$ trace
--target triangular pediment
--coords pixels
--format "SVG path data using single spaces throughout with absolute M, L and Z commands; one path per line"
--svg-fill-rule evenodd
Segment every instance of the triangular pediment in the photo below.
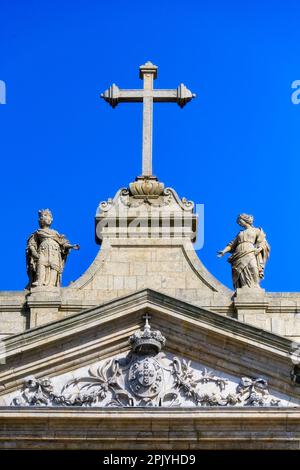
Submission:
M 222 381 L 227 381 L 228 394 L 232 394 L 243 378 L 252 379 L 252 388 L 264 386 L 258 379 L 266 382 L 271 391 L 266 404 L 270 404 L 273 399 L 281 399 L 285 407 L 289 401 L 297 406 L 299 393 L 297 388 L 291 382 L 290 373 L 292 366 L 290 355 L 292 343 L 285 338 L 210 311 L 151 290 L 147 289 L 107 303 L 72 316 L 28 331 L 22 334 L 9 337 L 4 342 L 6 363 L 0 365 L 0 403 L 6 407 L 24 388 L 24 381 L 29 376 L 41 381 L 48 377 L 56 390 L 61 390 L 74 379 L 78 379 L 97 374 L 103 367 L 108 369 L 116 358 L 124 366 L 127 372 L 121 371 L 124 377 L 130 368 L 130 361 L 124 364 L 130 355 L 131 347 L 128 340 L 133 334 L 143 329 L 144 323 L 143 317 L 147 312 L 151 319 L 151 330 L 159 330 L 166 339 L 166 343 L 158 356 L 153 357 L 146 367 L 143 362 L 145 354 L 137 358 L 137 367 L 144 373 L 144 367 L 152 369 L 162 367 L 169 382 L 174 376 L 174 358 L 179 361 L 177 365 L 183 374 L 192 374 L 195 382 L 209 384 L 211 394 L 215 393 L 214 387 L 222 388 Z M 171 394 L 166 400 L 171 400 Z

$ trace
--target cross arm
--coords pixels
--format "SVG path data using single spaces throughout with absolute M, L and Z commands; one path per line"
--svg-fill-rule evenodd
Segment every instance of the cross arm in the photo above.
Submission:
M 117 103 L 126 102 L 143 102 L 144 93 L 143 89 L 120 89 L 117 85 L 113 84 L 103 93 L 100 96 L 114 108 L 119 104 Z
M 191 100 L 197 96 L 189 90 L 184 84 L 180 84 L 176 89 L 153 89 L 153 102 L 174 102 L 178 104 L 181 108 L 185 106 Z
M 138 89 L 121 89 L 116 85 L 114 84 L 104 92 L 100 96 L 114 108 L 120 103 L 131 102 L 143 102 L 144 97 L 151 97 L 154 102 L 175 102 L 181 107 L 193 99 L 196 95 L 186 88 L 184 84 L 180 84 L 177 89 L 154 89 L 150 90 Z

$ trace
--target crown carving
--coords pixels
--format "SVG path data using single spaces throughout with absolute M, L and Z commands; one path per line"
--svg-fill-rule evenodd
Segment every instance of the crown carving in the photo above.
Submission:
M 145 354 L 153 352 L 157 353 L 161 351 L 165 344 L 166 340 L 159 330 L 152 330 L 149 321 L 149 317 L 147 313 L 144 318 L 145 318 L 145 325 L 143 330 L 139 330 L 129 337 L 129 342 L 131 346 L 133 352 L 140 354 Z

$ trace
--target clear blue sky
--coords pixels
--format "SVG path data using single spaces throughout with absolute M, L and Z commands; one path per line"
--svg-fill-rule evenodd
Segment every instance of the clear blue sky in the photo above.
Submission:
M 24 256 L 27 236 L 37 228 L 37 209 L 50 207 L 55 217 L 53 227 L 81 246 L 81 251 L 70 254 L 64 275 L 64 285 L 77 278 L 91 263 L 98 249 L 94 241 L 94 215 L 99 202 L 113 196 L 117 190 L 132 181 L 141 172 L 141 104 L 121 105 L 114 110 L 98 96 L 113 82 L 124 88 L 141 87 L 137 67 L 149 59 L 159 66 L 159 76 L 155 83 L 157 87 L 176 87 L 183 81 L 198 97 L 182 110 L 175 104 L 156 104 L 154 118 L 154 173 L 168 186 L 174 187 L 180 195 L 205 205 L 205 246 L 198 254 L 210 272 L 231 288 L 230 266 L 224 259 L 216 259 L 216 252 L 237 234 L 236 215 L 241 212 L 254 213 L 256 225 L 265 229 L 272 249 L 263 287 L 271 291 L 300 291 L 300 196 L 299 192 L 300 150 L 300 106 L 291 102 L 291 83 L 300 78 L 300 7 L 297 1 L 256 0 L 248 1 L 154 0 L 150 2 L 132 1 L 68 1 L 0 0 L 1 17 L 0 40 L 0 77 L 7 85 L 7 105 L 0 105 L 1 193 L 1 251 L 0 290 L 23 289 L 27 281 Z

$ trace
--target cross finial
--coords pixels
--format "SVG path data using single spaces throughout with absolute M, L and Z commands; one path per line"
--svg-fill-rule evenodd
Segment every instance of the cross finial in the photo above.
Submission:
M 149 322 L 151 318 L 151 314 L 150 316 L 148 312 L 147 312 L 143 315 L 143 319 L 145 320 L 145 327 L 143 328 L 148 328 L 150 327 Z
M 149 73 L 153 75 L 153 79 L 156 79 L 157 77 L 157 73 L 158 67 L 155 65 L 150 61 L 149 61 L 139 67 L 140 72 L 139 77 L 139 78 L 144 79 L 144 74 Z
M 158 67 L 149 61 L 140 66 L 140 77 L 143 81 L 143 89 L 120 89 L 115 83 L 100 96 L 114 108 L 121 102 L 143 102 L 143 134 L 142 157 L 142 176 L 147 178 L 152 176 L 152 138 L 153 116 L 153 102 L 175 102 L 182 108 L 196 96 L 181 83 L 177 89 L 153 89 L 153 80 L 156 79 Z

